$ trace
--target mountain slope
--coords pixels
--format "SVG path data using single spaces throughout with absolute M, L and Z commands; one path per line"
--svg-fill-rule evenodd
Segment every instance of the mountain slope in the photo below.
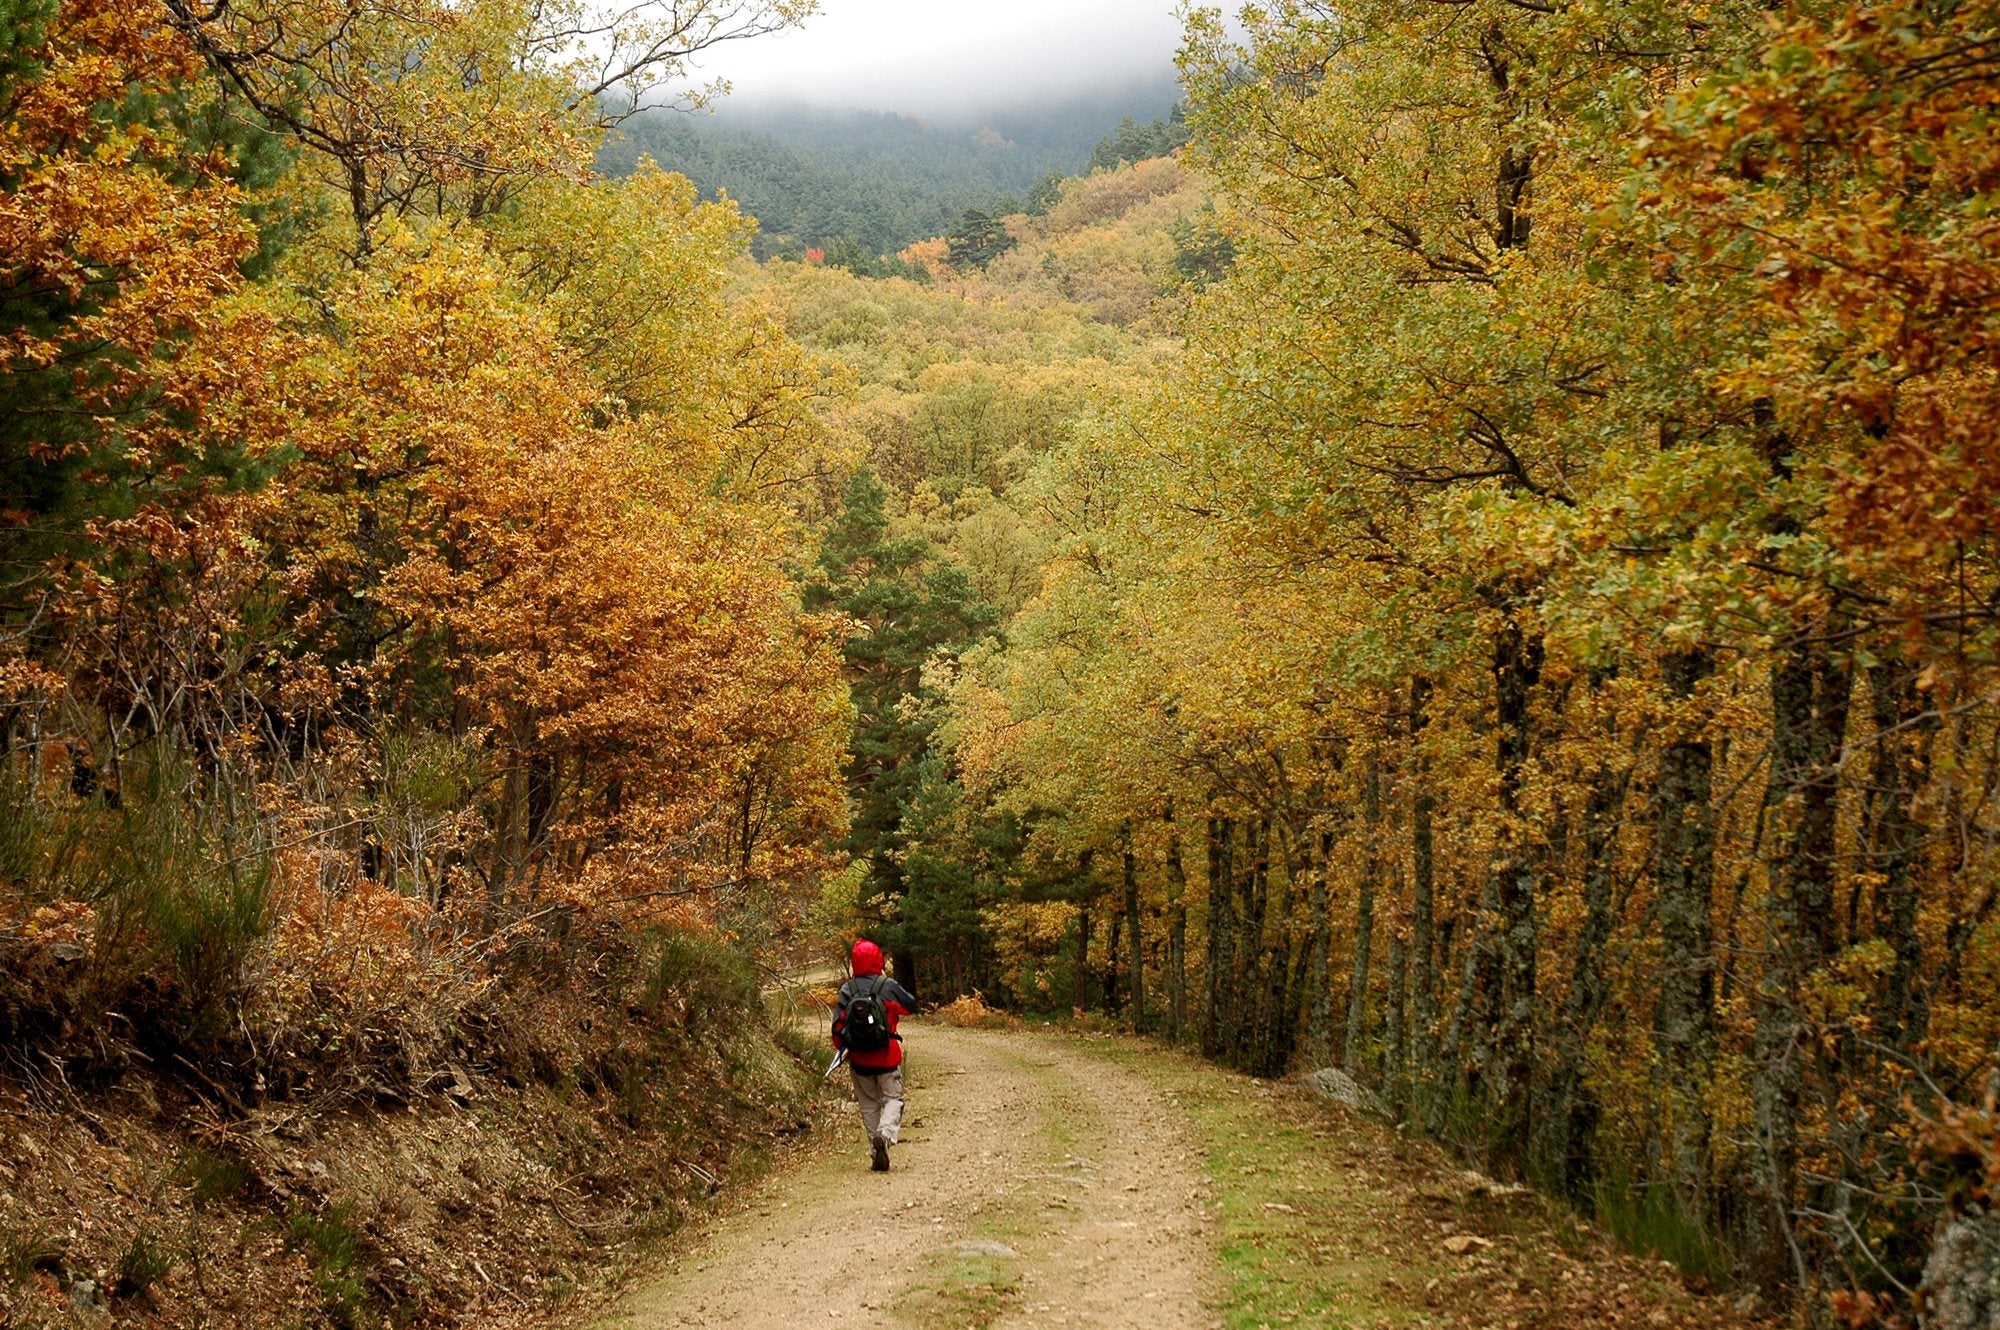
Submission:
M 599 153 L 598 169 L 613 177 L 628 175 L 642 155 L 691 178 L 708 198 L 725 191 L 763 224 L 757 256 L 793 255 L 846 237 L 870 255 L 894 252 L 915 241 L 943 233 L 966 209 L 1012 211 L 995 203 L 1013 197 L 1015 206 L 1038 182 L 1082 170 L 1098 144 L 1128 117 L 1143 122 L 1168 114 L 1178 93 L 1166 79 L 1085 100 L 931 119 L 889 113 L 782 104 L 726 106 L 711 117 L 657 109 L 628 122 Z

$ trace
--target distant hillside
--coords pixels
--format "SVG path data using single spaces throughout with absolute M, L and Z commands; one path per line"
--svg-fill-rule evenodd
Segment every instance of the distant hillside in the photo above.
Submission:
M 1004 200 L 1019 208 L 1039 182 L 1085 170 L 1104 137 L 1118 134 L 1122 121 L 1148 122 L 1168 115 L 1178 95 L 1174 83 L 1166 80 L 1087 100 L 933 120 L 895 114 L 794 105 L 726 106 L 713 115 L 656 110 L 627 123 L 599 155 L 599 169 L 612 177 L 627 174 L 642 154 L 690 177 L 708 197 L 724 190 L 763 225 L 757 256 L 800 253 L 808 246 L 832 246 L 845 237 L 867 255 L 892 253 L 917 240 L 945 233 L 967 209 L 1007 211 Z

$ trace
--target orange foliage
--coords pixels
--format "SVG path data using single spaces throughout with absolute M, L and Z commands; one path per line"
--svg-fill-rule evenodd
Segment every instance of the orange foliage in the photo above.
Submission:
M 953 271 L 948 263 L 949 241 L 942 237 L 936 237 L 911 244 L 899 252 L 897 257 L 905 263 L 923 269 L 935 280 Z
M 163 441 L 129 413 L 142 399 L 180 407 L 199 405 L 198 386 L 158 378 L 178 350 L 174 338 L 211 320 L 217 298 L 237 282 L 236 265 L 255 248 L 256 238 L 220 157 L 196 159 L 162 125 L 138 119 L 124 124 L 109 111 L 134 87 L 167 88 L 193 75 L 196 57 L 153 0 L 80 0 L 60 7 L 41 46 L 29 54 L 40 76 L 19 81 L 0 131 L 0 284 L 20 298 L 61 301 L 68 314 L 45 327 L 23 319 L 0 336 L 0 375 L 67 368 L 63 381 L 80 395 L 79 406 L 125 438 L 131 461 L 144 466 Z

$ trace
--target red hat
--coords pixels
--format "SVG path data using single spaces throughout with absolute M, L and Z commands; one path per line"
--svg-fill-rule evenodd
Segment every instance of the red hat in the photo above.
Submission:
M 852 949 L 852 967 L 855 975 L 868 976 L 882 974 L 884 966 L 883 953 L 878 945 L 863 937 L 855 942 Z

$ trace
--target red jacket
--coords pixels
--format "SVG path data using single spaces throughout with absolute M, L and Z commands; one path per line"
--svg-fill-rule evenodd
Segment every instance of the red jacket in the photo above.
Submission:
M 880 993 L 892 1036 L 887 1048 L 871 1052 L 849 1052 L 848 1059 L 850 1066 L 863 1071 L 886 1071 L 899 1067 L 903 1059 L 902 1043 L 897 1031 L 901 1017 L 915 1011 L 916 998 L 891 978 L 885 982 Z M 856 941 L 852 950 L 853 977 L 842 985 L 832 1026 L 832 1040 L 836 1047 L 844 1047 L 843 1034 L 848 1004 L 863 986 L 873 987 L 872 979 L 883 974 L 883 957 L 879 946 L 866 939 Z

